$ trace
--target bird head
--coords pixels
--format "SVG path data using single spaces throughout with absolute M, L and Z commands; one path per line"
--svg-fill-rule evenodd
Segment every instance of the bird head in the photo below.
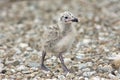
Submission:
M 66 11 L 62 13 L 61 13 L 60 17 L 60 21 L 63 23 L 68 24 L 74 22 L 78 22 L 78 20 L 71 12 L 67 11 Z

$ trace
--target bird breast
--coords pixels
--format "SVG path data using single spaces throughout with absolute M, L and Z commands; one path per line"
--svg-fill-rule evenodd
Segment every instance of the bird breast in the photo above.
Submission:
M 74 29 L 73 27 L 67 30 L 64 31 L 66 32 L 56 32 L 59 33 L 54 36 L 52 33 L 48 34 L 47 33 L 47 38 L 44 44 L 44 41 L 43 43 L 44 45 L 43 50 L 47 50 L 46 51 L 51 53 L 55 53 L 56 56 L 58 53 L 64 53 L 68 51 L 71 47 L 75 39 L 76 35 L 76 29 Z
M 68 34 L 64 36 L 60 39 L 58 43 L 56 43 L 56 45 L 54 47 L 54 52 L 58 52 L 56 53 L 60 52 L 58 53 L 63 52 L 64 52 L 68 51 L 71 47 L 73 42 L 74 42 L 75 38 L 75 34 L 73 33 L 68 33 Z

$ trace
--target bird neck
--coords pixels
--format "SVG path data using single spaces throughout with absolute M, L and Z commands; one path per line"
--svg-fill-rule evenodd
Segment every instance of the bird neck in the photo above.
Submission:
M 72 31 L 72 27 L 71 23 L 66 24 L 62 24 L 62 23 L 58 26 L 60 26 L 60 29 L 63 34 L 67 34 L 67 33 Z

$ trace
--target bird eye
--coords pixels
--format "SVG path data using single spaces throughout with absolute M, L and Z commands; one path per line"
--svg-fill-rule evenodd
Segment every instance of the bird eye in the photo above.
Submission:
M 68 17 L 65 17 L 65 19 L 68 19 Z

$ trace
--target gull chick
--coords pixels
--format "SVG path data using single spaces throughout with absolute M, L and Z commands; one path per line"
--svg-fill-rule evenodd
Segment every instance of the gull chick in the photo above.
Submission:
M 44 31 L 42 45 L 42 52 L 41 65 L 41 69 L 44 70 L 48 71 L 49 70 L 44 64 L 46 54 L 49 52 L 54 54 L 57 55 L 60 60 L 62 65 L 62 69 L 66 72 L 70 72 L 70 71 L 66 66 L 64 62 L 63 56 L 62 55 L 68 51 L 69 51 L 69 50 L 71 47 L 75 39 L 76 35 L 76 33 L 75 26 L 72 26 L 73 21 L 74 22 L 78 22 L 78 20 L 71 12 L 67 11 L 66 11 L 62 13 L 61 12 L 58 22 L 58 24 L 54 26 L 50 26 L 45 29 L 48 29 Z

